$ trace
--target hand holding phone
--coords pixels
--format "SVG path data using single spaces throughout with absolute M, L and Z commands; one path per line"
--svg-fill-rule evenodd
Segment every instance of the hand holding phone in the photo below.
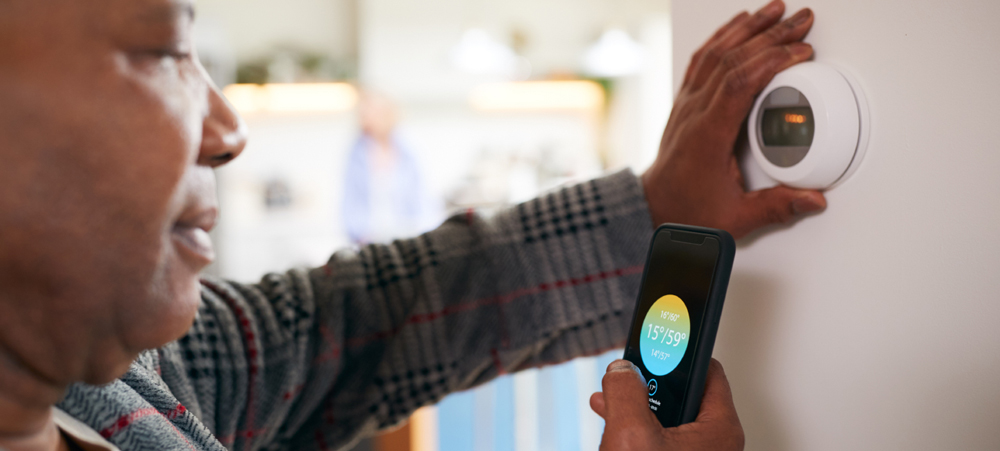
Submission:
M 623 358 L 636 365 L 647 384 L 648 405 L 664 427 L 672 427 L 694 421 L 698 413 L 735 252 L 735 243 L 726 231 L 697 227 L 666 224 L 659 227 L 654 234 L 647 260 L 629 337 Z
M 705 390 L 699 415 L 694 422 L 679 427 L 663 428 L 654 413 L 647 408 L 647 394 L 645 381 L 636 366 L 625 360 L 618 360 L 610 364 L 602 382 L 603 392 L 595 393 L 590 400 L 591 408 L 607 421 L 601 443 L 601 450 L 641 450 L 739 451 L 743 449 L 745 440 L 743 430 L 736 412 L 728 382 L 721 364 L 713 359 L 709 365 Z

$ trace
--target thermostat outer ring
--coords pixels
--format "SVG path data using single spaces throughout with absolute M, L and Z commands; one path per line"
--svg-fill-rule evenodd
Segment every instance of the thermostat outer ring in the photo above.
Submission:
M 776 75 L 758 97 L 750 114 L 748 126 L 749 142 L 754 159 L 766 174 L 780 183 L 794 187 L 812 189 L 826 189 L 838 182 L 849 170 L 855 168 L 860 159 L 855 157 L 862 137 L 861 108 L 850 83 L 840 71 L 826 64 L 814 62 L 806 62 L 794 66 Z M 806 156 L 797 164 L 784 168 L 771 163 L 763 154 L 759 132 L 761 106 L 766 96 L 775 89 L 785 86 L 796 89 L 807 98 L 812 109 L 814 121 L 814 134 L 812 143 Z

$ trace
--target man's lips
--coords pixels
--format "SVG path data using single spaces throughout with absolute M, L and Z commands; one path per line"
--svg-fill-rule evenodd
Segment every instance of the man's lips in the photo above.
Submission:
M 218 210 L 211 208 L 207 209 L 195 210 L 188 214 L 183 215 L 173 226 L 171 232 L 172 240 L 180 246 L 181 253 L 200 266 L 204 266 L 212 262 L 215 256 L 212 241 L 208 233 L 214 226 Z
M 212 262 L 215 256 L 212 241 L 207 231 L 201 228 L 177 225 L 175 225 L 171 231 L 171 235 L 174 242 L 180 244 L 187 254 L 197 259 L 199 264 L 206 265 Z

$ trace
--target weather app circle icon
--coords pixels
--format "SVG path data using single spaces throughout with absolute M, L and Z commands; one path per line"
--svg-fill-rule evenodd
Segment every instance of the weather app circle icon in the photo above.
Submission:
M 689 313 L 683 301 L 675 295 L 667 295 L 658 299 L 648 311 L 643 322 L 640 341 L 640 349 L 642 361 L 648 371 L 656 376 L 666 375 L 677 367 L 684 355 L 688 345 L 690 336 L 690 320 Z

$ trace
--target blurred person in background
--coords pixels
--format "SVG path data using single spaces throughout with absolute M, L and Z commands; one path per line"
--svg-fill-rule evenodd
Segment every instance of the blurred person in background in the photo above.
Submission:
M 732 150 L 755 96 L 777 72 L 811 57 L 811 46 L 800 42 L 813 23 L 807 8 L 783 21 L 784 5 L 777 0 L 754 14 L 742 13 L 718 31 L 692 59 L 653 166 L 639 177 L 627 170 L 553 192 L 485 218 L 469 213 L 453 217 L 435 230 L 414 238 L 339 252 L 322 267 L 266 275 L 255 285 L 198 276 L 214 255 L 209 235 L 218 213 L 213 169 L 237 158 L 246 144 L 246 127 L 210 81 L 192 51 L 193 4 L 185 0 L 0 0 L 0 215 L 0 447 L 9 450 L 180 450 L 337 449 L 402 421 L 417 408 L 509 372 L 554 363 L 623 344 L 650 235 L 656 223 L 675 222 L 727 229 L 736 237 L 826 207 L 822 193 L 781 187 L 746 193 Z M 627 361 L 612 364 L 591 406 L 607 420 L 602 449 L 739 450 L 743 433 L 720 365 L 713 363 L 701 412 L 695 423 L 663 429 L 647 407 L 643 379 Z
M 439 200 L 430 195 L 422 179 L 420 167 L 414 154 L 397 133 L 398 111 L 392 101 L 383 95 L 367 92 L 361 98 L 358 108 L 361 133 L 350 151 L 344 179 L 343 217 L 349 238 L 354 244 L 365 244 L 412 236 L 428 231 L 438 225 L 443 218 L 443 209 Z

